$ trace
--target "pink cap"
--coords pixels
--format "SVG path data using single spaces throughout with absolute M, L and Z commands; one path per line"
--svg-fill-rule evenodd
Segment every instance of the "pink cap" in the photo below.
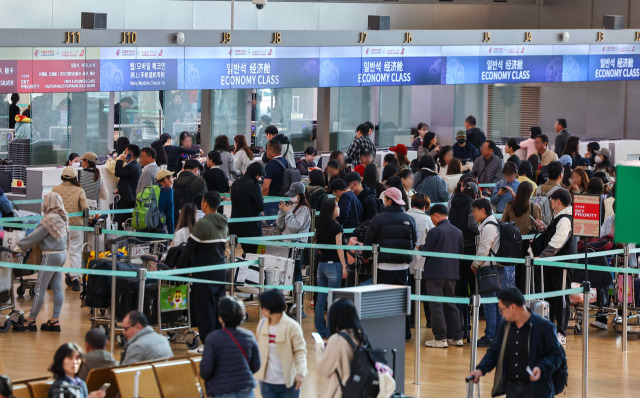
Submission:
M 402 196 L 400 190 L 396 188 L 392 187 L 384 191 L 384 195 L 388 198 L 392 200 L 394 202 L 399 205 L 405 205 L 405 203 L 402 199 Z

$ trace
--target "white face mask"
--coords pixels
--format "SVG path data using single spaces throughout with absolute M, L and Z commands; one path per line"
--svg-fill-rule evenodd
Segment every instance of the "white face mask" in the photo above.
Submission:
M 291 202 L 295 204 L 296 203 L 297 203 L 299 199 L 298 196 L 293 197 L 291 198 Z
M 594 159 L 595 163 L 599 164 L 603 162 L 603 158 L 602 157 L 598 155 L 599 156 L 594 157 L 596 158 Z

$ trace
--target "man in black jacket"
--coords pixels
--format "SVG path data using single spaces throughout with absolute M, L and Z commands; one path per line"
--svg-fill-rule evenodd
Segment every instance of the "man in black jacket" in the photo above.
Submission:
M 462 254 L 464 250 L 464 239 L 461 231 L 450 223 L 447 218 L 448 214 L 446 206 L 440 204 L 436 204 L 430 208 L 430 216 L 435 227 L 430 230 L 423 245 L 418 248 L 423 251 L 456 254 Z M 435 339 L 424 342 L 427 347 L 446 348 L 450 345 L 457 346 L 463 345 L 460 317 L 457 306 L 451 303 L 444 303 L 430 302 L 431 324 Z M 454 297 L 456 282 L 459 278 L 459 260 L 451 258 L 426 257 L 424 276 L 428 295 Z
M 136 200 L 136 188 L 141 175 L 141 167 L 137 160 L 140 154 L 140 148 L 136 145 L 128 145 L 123 153 L 116 159 L 115 172 L 115 176 L 119 178 L 117 186 L 118 192 L 120 199 L 118 203 L 118 208 L 123 209 L 134 208 Z M 114 221 L 120 223 L 129 218 L 129 214 L 119 214 L 114 217 Z
M 200 172 L 200 163 L 194 159 L 189 159 L 184 162 L 183 170 L 174 181 L 174 220 L 179 220 L 179 212 L 186 203 L 193 203 L 197 206 L 199 206 L 203 195 L 207 192 L 207 185 L 204 179 L 199 176 Z
M 364 245 L 369 246 L 375 243 L 385 248 L 396 249 L 414 250 L 417 239 L 416 224 L 414 218 L 405 213 L 401 192 L 396 188 L 391 187 L 384 191 L 385 211 L 372 218 L 365 237 Z M 406 287 L 408 278 L 409 266 L 413 258 L 408 254 L 396 254 L 380 252 L 378 258 L 377 282 L 381 284 L 401 285 Z M 412 337 L 409 325 L 409 319 L 407 316 L 405 335 L 407 341 Z
M 503 319 L 498 328 L 498 332 L 492 344 L 478 366 L 470 375 L 477 384 L 481 377 L 495 368 L 496 372 L 491 396 L 496 396 L 506 394 L 507 398 L 551 398 L 555 396 L 553 377 L 554 372 L 559 369 L 564 361 L 565 354 L 556 337 L 556 329 L 553 323 L 529 311 L 525 305 L 525 299 L 521 292 L 515 287 L 508 287 L 498 292 L 499 306 Z
M 211 191 L 205 193 L 201 203 L 201 209 L 206 215 L 194 225 L 186 245 L 178 259 L 177 268 L 184 268 L 220 264 L 225 262 L 225 250 L 228 234 L 228 225 L 226 216 L 216 213 L 221 201 L 219 193 Z M 223 284 L 193 283 L 191 290 L 191 310 L 197 323 L 202 343 L 206 340 L 207 335 L 220 327 L 217 312 L 217 304 L 220 298 L 224 296 L 225 288 Z M 224 269 L 194 273 L 195 278 L 224 282 L 226 278 Z M 194 353 L 202 353 L 203 345 L 201 345 Z
M 350 189 L 355 194 L 362 205 L 363 210 L 360 221 L 361 223 L 366 220 L 371 220 L 378 212 L 377 203 L 374 192 L 367 187 L 362 187 L 360 174 L 356 172 L 350 172 L 345 175 L 345 181 Z
M 486 140 L 486 136 L 484 132 L 480 129 L 476 127 L 476 117 L 469 115 L 465 120 L 465 125 L 467 140 L 467 142 L 472 144 L 475 148 L 479 149 Z
M 231 187 L 230 198 L 232 203 L 231 214 L 231 219 L 247 217 L 258 217 L 264 209 L 264 203 L 261 188 L 258 182 L 265 174 L 264 167 L 259 162 L 254 162 L 249 165 L 244 175 L 234 181 Z M 262 236 L 262 221 L 249 221 L 251 222 L 230 223 L 230 233 L 242 237 L 253 237 Z M 242 246 L 244 253 L 257 253 L 257 245 L 243 244 Z

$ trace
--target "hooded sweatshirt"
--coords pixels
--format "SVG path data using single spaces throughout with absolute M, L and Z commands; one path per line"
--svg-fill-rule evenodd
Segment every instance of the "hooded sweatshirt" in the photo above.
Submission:
M 196 223 L 192 229 L 187 244 L 182 252 L 177 264 L 177 268 L 183 268 L 217 264 L 224 263 L 225 259 L 225 249 L 228 233 L 228 224 L 227 219 L 224 215 L 216 213 L 210 213 Z M 225 281 L 225 270 L 217 270 L 216 271 L 198 272 L 197 278 Z M 221 284 L 220 287 L 225 288 Z

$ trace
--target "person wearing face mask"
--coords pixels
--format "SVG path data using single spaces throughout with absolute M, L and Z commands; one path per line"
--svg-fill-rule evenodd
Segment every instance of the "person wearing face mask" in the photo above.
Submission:
M 231 212 L 231 218 L 252 217 L 257 217 L 264 209 L 264 202 L 259 181 L 265 174 L 264 166 L 261 163 L 255 162 L 248 166 L 244 175 L 234 181 L 230 188 Z M 261 221 L 251 221 L 253 222 L 230 223 L 229 226 L 230 233 L 242 237 L 255 237 L 262 236 L 262 232 Z M 257 245 L 253 245 L 242 243 L 242 248 L 245 253 L 257 253 Z
M 311 209 L 305 197 L 305 188 L 303 184 L 299 182 L 294 182 L 291 186 L 288 192 L 285 193 L 285 196 L 290 198 L 291 204 L 281 201 L 279 205 L 278 217 L 275 224 L 280 228 L 284 230 L 283 235 L 306 233 L 309 232 L 311 221 Z M 301 269 L 302 263 L 302 259 L 295 260 L 294 277 L 294 281 L 302 281 L 302 274 Z M 307 243 L 307 237 L 302 237 L 297 239 L 292 239 L 291 241 Z
M 587 144 L 587 151 L 585 154 L 585 158 L 588 162 L 590 166 L 593 166 L 595 163 L 594 159 L 596 151 L 600 150 L 600 146 L 598 142 L 591 142 Z
M 429 129 L 428 125 L 426 123 L 420 122 L 417 126 L 416 130 L 418 134 L 418 138 L 417 136 L 412 143 L 412 145 L 413 149 L 417 151 L 419 147 L 423 145 L 424 138 L 427 133 L 428 133 Z
M 456 134 L 456 143 L 452 146 L 453 152 L 453 157 L 459 159 L 463 164 L 469 162 L 473 163 L 476 158 L 480 156 L 478 149 L 474 145 L 467 141 L 466 134 L 464 130 L 459 130 Z
M 79 167 L 81 159 L 80 160 L 80 155 L 76 153 L 71 153 L 68 158 L 68 160 L 65 164 L 65 166 L 68 166 Z
M 593 169 L 594 175 L 598 172 L 604 172 L 607 176 L 608 181 L 612 184 L 615 182 L 615 167 L 612 161 L 612 156 L 610 150 L 607 148 L 602 148 L 594 152 L 594 156 L 595 155 L 593 159 L 595 164 L 594 171 Z

